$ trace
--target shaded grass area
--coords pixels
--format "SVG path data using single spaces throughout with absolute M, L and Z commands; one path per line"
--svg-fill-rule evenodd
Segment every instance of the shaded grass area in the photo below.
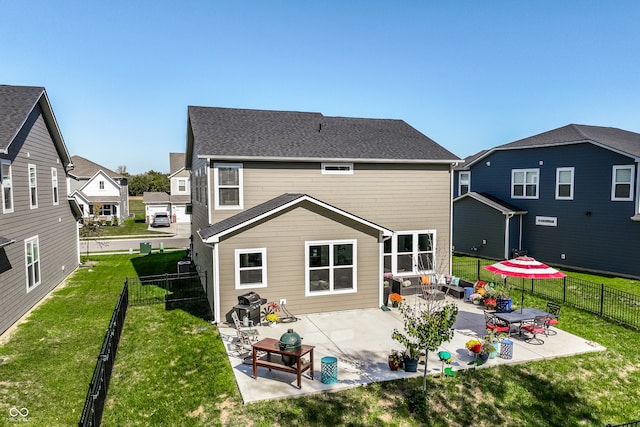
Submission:
M 637 332 L 609 323 L 590 314 L 563 306 L 560 328 L 607 347 L 608 351 L 559 359 L 460 372 L 454 378 L 428 377 L 426 400 L 421 394 L 421 378 L 377 383 L 340 392 L 243 405 L 217 329 L 209 321 L 206 311 L 178 307 L 170 310 L 159 304 L 129 309 L 120 343 L 103 418 L 103 425 L 152 426 L 160 425 L 201 426 L 273 426 L 347 425 L 358 426 L 601 426 L 640 418 L 636 393 L 640 386 L 640 357 L 637 352 L 640 336 Z M 6 345 L 0 346 L 0 357 L 7 360 L 0 365 L 0 426 L 11 406 L 29 408 L 30 426 L 64 426 L 77 424 L 102 340 L 125 276 L 156 274 L 163 268 L 173 269 L 184 253 L 166 253 L 144 257 L 122 255 L 101 257 L 93 272 L 79 269 L 55 295 L 34 312 Z M 544 307 L 544 300 L 527 295 L 527 305 Z

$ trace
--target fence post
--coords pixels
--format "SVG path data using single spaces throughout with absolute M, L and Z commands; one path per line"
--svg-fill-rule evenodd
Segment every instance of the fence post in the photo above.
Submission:
M 601 318 L 603 316 L 604 308 L 604 301 L 605 285 L 603 284 L 601 284 L 600 310 L 600 314 Z
M 563 304 L 566 303 L 567 284 L 567 277 L 565 274 L 565 277 L 563 279 L 563 296 L 562 300 Z
M 477 262 L 477 279 L 475 280 L 479 281 L 480 279 L 480 259 L 478 259 Z

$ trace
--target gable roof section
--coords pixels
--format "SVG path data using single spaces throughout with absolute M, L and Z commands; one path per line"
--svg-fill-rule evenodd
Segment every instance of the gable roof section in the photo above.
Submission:
M 181 170 L 185 168 L 185 153 L 169 153 L 170 157 L 170 170 L 169 175 L 173 175 Z
M 467 192 L 463 195 L 453 200 L 454 203 L 460 200 L 467 198 L 471 198 L 479 202 L 499 211 L 500 212 L 505 215 L 523 215 L 528 213 L 528 212 L 508 203 L 486 193 Z
M 467 166 L 475 163 L 495 151 L 534 148 L 573 144 L 584 143 L 591 143 L 601 147 L 633 158 L 637 161 L 640 160 L 640 134 L 616 128 L 574 124 L 570 124 L 565 126 L 499 146 L 487 151 L 469 162 Z
M 80 156 L 74 155 L 72 159 L 75 168 L 68 174 L 76 179 L 92 179 L 99 171 L 103 171 L 109 178 L 114 179 L 124 178 L 123 176 L 111 170 L 85 158 Z
M 206 243 L 217 243 L 224 236 L 237 230 L 251 225 L 256 222 L 274 215 L 281 211 L 307 201 L 337 213 L 345 217 L 377 230 L 386 236 L 390 236 L 393 232 L 388 229 L 368 221 L 325 203 L 306 194 L 294 193 L 286 193 L 282 195 L 255 206 L 201 230 L 197 231 L 201 238 Z
M 170 195 L 166 192 L 143 192 L 143 204 L 166 203 L 170 203 Z
M 319 113 L 305 112 L 255 110 L 190 106 L 188 110 L 186 167 L 190 168 L 194 152 L 198 157 L 225 160 L 251 160 L 344 161 L 392 162 L 397 161 L 421 163 L 449 163 L 459 161 L 459 158 L 402 120 L 335 117 L 325 116 Z
M 0 85 L 0 153 L 7 154 L 9 147 L 16 137 L 24 125 L 28 117 L 36 106 L 39 105 L 57 151 L 65 168 L 70 165 L 71 159 L 56 120 L 44 87 L 18 86 Z

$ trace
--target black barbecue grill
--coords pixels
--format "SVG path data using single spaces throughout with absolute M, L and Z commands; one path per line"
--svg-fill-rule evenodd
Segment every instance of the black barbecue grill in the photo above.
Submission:
M 266 299 L 261 297 L 254 291 L 238 296 L 238 304 L 233 307 L 241 321 L 245 316 L 256 325 L 260 323 L 260 310 L 262 305 L 266 303 Z

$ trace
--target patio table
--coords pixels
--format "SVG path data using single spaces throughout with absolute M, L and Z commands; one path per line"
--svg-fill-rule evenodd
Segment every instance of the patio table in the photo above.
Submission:
M 507 313 L 497 313 L 493 314 L 496 318 L 505 322 L 511 327 L 511 324 L 521 324 L 522 322 L 534 320 L 537 316 L 553 317 L 550 313 L 536 308 L 522 308 L 521 310 L 517 309 L 511 312 Z M 519 334 L 520 336 L 522 334 L 521 329 L 522 328 L 518 328 Z

